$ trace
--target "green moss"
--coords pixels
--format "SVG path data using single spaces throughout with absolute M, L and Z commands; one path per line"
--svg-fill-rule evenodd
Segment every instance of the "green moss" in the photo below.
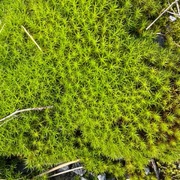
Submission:
M 150 158 L 157 158 L 164 162 L 176 160 L 179 153 L 178 133 L 179 119 L 179 78 L 179 55 L 176 50 L 167 47 L 163 49 L 153 42 L 155 35 L 150 31 L 144 31 L 150 22 L 146 13 L 147 9 L 152 16 L 156 16 L 162 7 L 160 3 L 140 1 L 87 1 L 81 0 L 45 1 L 23 1 L 11 2 L 1 1 L 1 7 L 0 16 L 6 25 L 0 35 L 0 117 L 4 117 L 18 109 L 51 105 L 55 107 L 41 112 L 29 112 L 21 114 L 1 127 L 0 140 L 0 154 L 8 156 L 13 155 L 20 155 L 26 159 L 27 167 L 34 167 L 42 169 L 44 165 L 52 165 L 64 161 L 80 158 L 88 170 L 97 173 L 108 171 L 117 176 L 123 176 L 125 170 L 120 166 L 114 165 L 112 161 L 121 157 L 127 160 L 128 164 L 126 170 L 133 174 L 136 169 L 141 170 Z M 25 27 L 44 51 L 41 52 L 22 29 L 21 24 Z

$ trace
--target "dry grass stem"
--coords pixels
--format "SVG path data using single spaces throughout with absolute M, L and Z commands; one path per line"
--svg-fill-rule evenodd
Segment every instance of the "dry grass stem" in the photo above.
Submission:
M 72 164 L 79 162 L 81 160 L 74 160 L 76 161 L 72 161 L 65 163 L 61 164 L 47 171 L 46 171 L 43 173 L 37 176 L 38 177 L 39 177 L 52 172 L 59 169 L 69 165 Z
M 23 25 L 22 27 L 26 33 L 31 39 L 33 41 L 40 51 L 42 51 L 41 47 L 40 47 L 34 39 L 26 29 Z
M 53 177 L 64 174 L 70 172 L 81 169 L 83 169 L 83 167 L 78 167 L 76 168 L 75 168 L 65 171 L 55 174 L 51 176 L 50 177 L 50 178 Z
M 5 120 L 14 116 L 17 114 L 24 112 L 31 111 L 39 111 L 50 108 L 53 108 L 53 106 L 47 106 L 45 107 L 41 107 L 33 108 L 21 109 L 23 110 L 18 110 L 7 116 L 1 119 L 0 122 L 5 121 Z

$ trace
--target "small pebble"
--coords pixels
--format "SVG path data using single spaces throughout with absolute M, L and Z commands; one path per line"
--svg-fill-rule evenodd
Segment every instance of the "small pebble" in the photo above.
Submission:
M 171 15 L 170 14 L 169 18 L 171 22 L 172 22 L 176 21 L 176 17 L 175 17 Z

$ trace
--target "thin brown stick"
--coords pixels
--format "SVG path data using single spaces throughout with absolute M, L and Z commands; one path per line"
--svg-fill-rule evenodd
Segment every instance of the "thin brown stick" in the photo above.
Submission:
M 46 171 L 43 173 L 35 177 L 39 177 L 52 172 L 59 169 L 69 165 L 72 164 L 79 162 L 81 160 L 77 159 L 79 160 L 72 161 L 65 163 L 59 165 L 47 171 Z
M 41 48 L 34 39 L 26 29 L 23 25 L 22 27 L 26 33 L 35 44 L 38 48 L 41 52 L 42 50 Z
M 168 8 L 166 8 L 154 21 L 145 29 L 148 30 L 158 19 L 165 13 L 175 4 L 177 4 L 175 3 L 179 0 L 177 0 L 175 1 L 168 6 Z
M 77 170 L 82 169 L 84 168 L 82 167 L 78 167 L 76 168 L 75 168 L 68 170 L 55 174 L 51 176 L 50 177 L 50 178 L 53 177 L 63 174 Z
M 41 107 L 33 108 L 21 109 L 23 110 L 18 110 L 7 116 L 1 119 L 0 122 L 5 121 L 5 120 L 14 116 L 17 114 L 24 112 L 31 111 L 39 111 L 50 108 L 53 108 L 53 106 L 47 106 L 45 107 Z

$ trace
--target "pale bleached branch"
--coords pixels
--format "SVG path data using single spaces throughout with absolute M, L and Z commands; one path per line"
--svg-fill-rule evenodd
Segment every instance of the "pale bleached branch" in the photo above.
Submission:
M 23 25 L 22 27 L 26 33 L 35 44 L 38 48 L 41 52 L 42 50 L 41 48 L 34 39 L 26 29 Z
M 46 171 L 43 173 L 35 177 L 39 177 L 47 174 L 59 169 L 72 164 L 79 162 L 81 160 L 77 159 L 79 160 L 72 161 L 65 163 L 59 165 L 47 171 Z
M 17 110 L 11 114 L 1 119 L 0 122 L 5 121 L 5 120 L 10 118 L 16 115 L 17 114 L 24 112 L 31 111 L 40 111 L 46 109 L 53 108 L 53 106 L 48 106 L 44 107 L 40 107 L 34 108 L 30 108 L 19 110 Z
M 148 30 L 159 18 L 165 13 L 175 4 L 176 4 L 176 2 L 180 1 L 178 0 L 175 1 L 168 6 L 155 20 L 145 29 Z
M 172 176 L 172 178 L 175 178 L 180 177 L 180 174 L 179 174 Z
M 180 47 L 180 45 L 173 41 L 176 46 L 179 47 Z
M 152 166 L 156 175 L 157 179 L 158 180 L 159 180 L 159 172 L 158 168 L 154 159 L 151 159 Z
M 180 15 L 176 13 L 169 11 L 167 11 L 168 13 L 178 17 L 180 17 Z
M 180 8 L 177 0 L 176 2 L 177 9 L 178 11 L 179 16 L 180 14 Z
M 83 169 L 83 167 L 78 167 L 76 168 L 75 168 L 68 170 L 55 174 L 51 176 L 50 177 L 50 178 L 53 177 L 67 173 L 71 172 L 76 170 Z
M 170 8 L 172 12 L 173 11 L 175 13 L 176 13 L 172 7 Z M 170 4 L 169 0 L 168 1 L 169 6 Z
M 16 117 L 18 116 L 16 115 L 13 116 L 15 117 L 12 117 L 9 119 L 0 124 L 0 127 L 4 125 L 6 123 L 10 121 Z M 1 180 L 1 179 L 0 178 L 0 180 Z

